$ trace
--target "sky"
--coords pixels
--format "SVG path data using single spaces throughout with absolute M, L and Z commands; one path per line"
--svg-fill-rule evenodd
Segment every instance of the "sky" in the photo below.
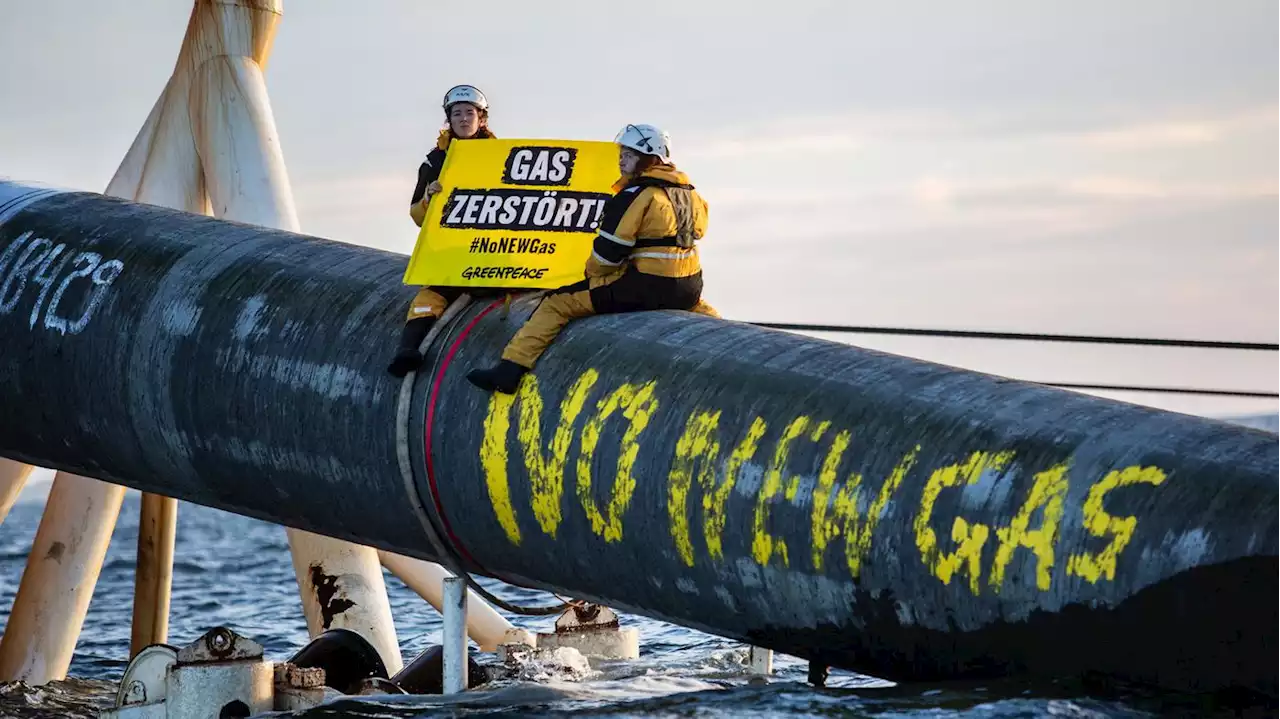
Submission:
M 303 232 L 408 254 L 417 234 L 406 210 L 417 169 L 441 125 L 440 97 L 454 83 L 477 84 L 491 99 L 493 128 L 500 137 L 610 139 L 625 123 L 653 123 L 672 133 L 674 158 L 710 204 L 710 230 L 702 245 L 707 297 L 728 319 L 1278 342 L 1278 12 L 1275 0 L 1076 0 L 931 2 L 651 0 L 642 3 L 383 0 L 356 4 L 324 0 L 286 0 L 266 78 Z M 52 0 L 6 4 L 0 35 L 0 175 L 94 191 L 104 189 L 172 70 L 192 4 L 186 0 Z M 839 335 L 829 339 L 1027 380 L 1276 391 L 1277 353 Z M 1098 393 L 1131 402 L 1213 416 L 1276 412 L 1276 401 L 1127 393 Z

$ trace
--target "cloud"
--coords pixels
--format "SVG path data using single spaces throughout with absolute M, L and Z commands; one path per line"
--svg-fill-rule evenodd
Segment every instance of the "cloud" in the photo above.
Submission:
M 753 121 L 677 141 L 683 156 L 702 158 L 757 154 L 800 153 L 819 155 L 865 150 L 876 146 L 925 143 L 1044 144 L 1104 151 L 1193 147 L 1216 143 L 1242 133 L 1264 131 L 1274 136 L 1279 114 L 1275 103 L 1213 113 L 1163 111 L 1156 114 L 1145 108 L 1090 107 L 1086 108 L 1061 107 L 947 110 L 875 111 L 858 110 L 820 115 L 772 118 L 763 122 Z
M 1180 203 L 1201 201 L 1214 203 L 1228 201 L 1274 198 L 1280 193 L 1276 180 L 1244 181 L 1218 183 L 1178 181 L 1160 182 L 1133 178 L 1110 176 L 1074 178 L 1061 184 L 1061 190 L 1065 195 L 1112 200 L 1157 200 Z
M 931 176 L 922 178 L 911 188 L 911 194 L 918 203 L 928 206 L 949 206 L 953 204 L 956 194 L 956 189 L 954 185 L 940 178 Z
M 408 222 L 408 206 L 416 178 L 405 174 L 372 173 L 338 179 L 305 181 L 293 184 L 295 201 L 302 219 L 323 222 L 340 221 L 344 222 L 375 221 L 391 217 Z
M 1175 146 L 1207 144 L 1217 141 L 1222 137 L 1220 123 L 1202 122 L 1168 122 L 1084 133 L 1075 138 L 1082 144 L 1115 149 L 1144 149 Z
M 680 158 L 713 159 L 806 153 L 847 153 L 856 152 L 866 147 L 866 140 L 852 133 L 826 132 L 787 134 L 779 129 L 773 132 L 711 140 L 684 148 L 673 141 Z
M 1150 180 L 1118 175 L 1084 175 L 1054 180 L 990 180 L 926 175 L 904 183 L 862 186 L 792 187 L 706 186 L 706 193 L 712 200 L 711 242 L 718 245 L 725 237 L 736 247 L 765 247 L 784 237 L 788 243 L 856 244 L 867 241 L 892 242 L 909 234 L 932 233 L 950 243 L 958 232 L 970 238 L 981 237 L 980 245 L 986 248 L 1049 243 L 1069 234 L 1097 233 L 1127 224 L 1139 235 L 1143 226 L 1183 212 L 1226 207 L 1245 202 L 1275 202 L 1280 193 L 1274 180 L 1225 183 Z M 916 237 L 911 242 L 937 250 L 935 243 Z
M 1174 201 L 1223 201 L 1275 197 L 1280 193 L 1280 186 L 1273 180 L 1212 183 L 1177 181 L 1158 181 L 1118 175 L 1089 175 L 1050 180 L 994 180 L 926 175 L 908 183 L 777 187 L 708 185 L 707 193 L 713 195 L 716 209 L 772 211 L 812 211 L 827 205 L 838 211 L 874 209 L 885 212 L 925 209 L 973 209 L 998 207 L 1071 206 L 1142 202 L 1151 200 Z
M 1143 150 L 1203 145 L 1216 143 L 1232 135 L 1248 131 L 1265 130 L 1274 134 L 1278 116 L 1277 107 L 1273 105 L 1253 108 L 1238 113 L 1192 120 L 1172 120 L 1149 122 L 1109 128 L 1066 136 L 1066 139 L 1084 146 L 1107 150 Z

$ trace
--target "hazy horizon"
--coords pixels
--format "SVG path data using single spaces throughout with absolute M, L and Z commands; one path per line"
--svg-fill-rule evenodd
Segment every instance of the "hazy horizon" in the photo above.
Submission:
M 1275 2 L 974 2 L 953 6 L 919 3 L 806 2 L 765 10 L 717 0 L 606 7 L 582 2 L 489 2 L 478 16 L 405 0 L 354 8 L 329 0 L 288 1 L 266 77 L 303 232 L 408 254 L 416 234 L 406 210 L 417 167 L 440 126 L 439 96 L 453 83 L 473 82 L 489 95 L 499 136 L 608 139 L 627 122 L 652 122 L 672 131 L 676 159 L 711 204 L 711 228 L 703 247 L 708 299 L 731 319 L 1277 342 L 1279 334 L 1277 8 Z M 0 93 L 0 176 L 102 191 L 171 72 L 191 7 L 190 2 L 15 3 L 0 30 L 0 59 L 9 70 Z M 1277 353 L 1065 345 L 847 335 L 833 339 L 1021 379 L 1276 391 Z M 1276 401 L 1106 392 L 1125 401 L 1214 416 L 1275 413 Z

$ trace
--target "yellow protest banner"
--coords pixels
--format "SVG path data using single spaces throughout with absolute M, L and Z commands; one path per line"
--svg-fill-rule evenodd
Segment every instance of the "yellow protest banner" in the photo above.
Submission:
M 612 185 L 618 178 L 618 146 L 611 142 L 546 140 L 488 139 L 480 140 L 455 140 L 450 146 L 439 180 L 443 190 L 433 196 L 402 282 L 413 285 L 531 288 L 553 288 L 580 281 L 606 201 L 613 195 Z

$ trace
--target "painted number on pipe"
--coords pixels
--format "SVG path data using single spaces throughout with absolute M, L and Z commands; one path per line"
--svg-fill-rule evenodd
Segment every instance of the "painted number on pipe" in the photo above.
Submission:
M 34 329 L 38 326 L 63 334 L 78 334 L 87 327 L 115 281 L 125 268 L 124 263 L 116 259 L 106 260 L 97 252 L 72 250 L 64 243 L 54 244 L 51 240 L 34 236 L 30 231 L 21 234 L 0 252 L 0 316 L 13 314 L 28 298 L 34 298 L 27 316 L 28 327 Z

